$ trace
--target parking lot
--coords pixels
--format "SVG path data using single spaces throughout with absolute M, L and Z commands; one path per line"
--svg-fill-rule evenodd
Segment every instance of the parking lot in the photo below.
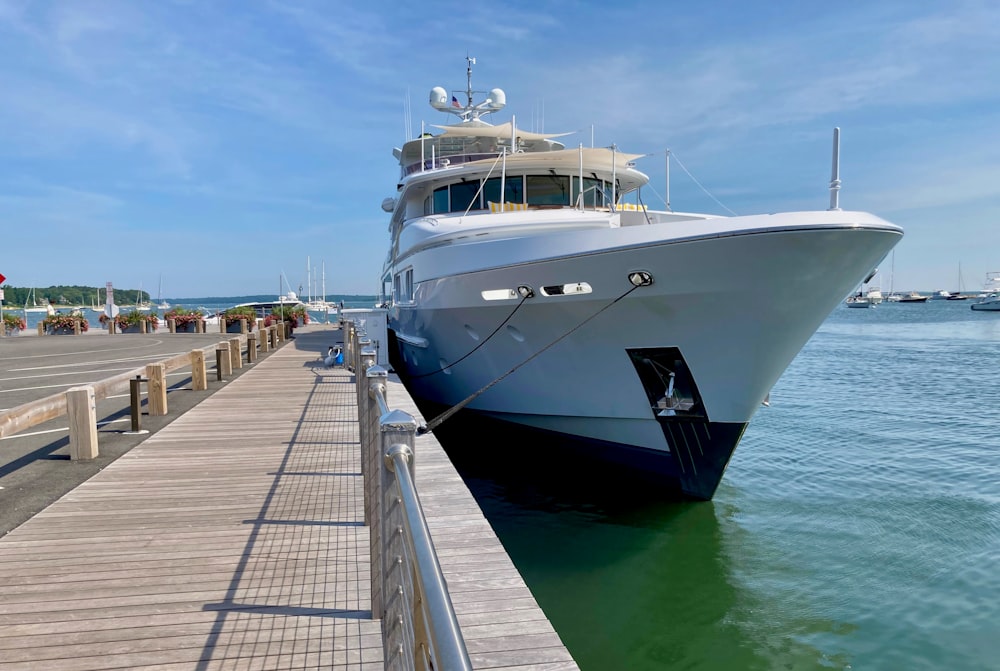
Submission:
M 189 334 L 111 335 L 99 333 L 78 336 L 12 337 L 0 338 L 0 411 L 80 385 L 84 385 L 121 374 L 161 360 L 231 338 L 223 334 Z M 63 416 L 11 436 L 0 438 L 0 536 L 6 533 L 140 442 L 146 436 L 130 433 L 129 391 L 125 389 L 97 402 L 100 457 L 90 462 L 69 461 L 67 417 Z M 167 373 L 169 414 L 161 417 L 140 416 L 141 428 L 148 431 L 157 430 L 228 382 L 216 380 L 214 358 L 207 358 L 209 390 L 196 392 L 191 390 L 189 368 Z M 250 368 L 246 367 L 235 371 L 236 376 Z

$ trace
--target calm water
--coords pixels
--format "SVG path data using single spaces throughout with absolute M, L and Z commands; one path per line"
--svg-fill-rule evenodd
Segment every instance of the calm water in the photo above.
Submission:
M 761 669 L 1000 669 L 1000 314 L 971 312 L 968 301 L 936 301 L 921 305 L 884 304 L 873 310 L 836 309 L 771 392 L 772 405 L 757 412 L 712 503 L 667 503 L 642 499 L 634 487 L 599 480 L 571 486 L 469 472 L 470 484 L 535 595 L 584 671 L 667 669 L 704 670 Z

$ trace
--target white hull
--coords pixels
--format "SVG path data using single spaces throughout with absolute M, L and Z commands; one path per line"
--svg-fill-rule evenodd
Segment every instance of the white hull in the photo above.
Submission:
M 978 311 L 1000 311 L 1000 297 L 993 295 L 983 299 L 982 301 L 972 304 L 970 309 Z
M 401 168 L 396 194 L 381 203 L 390 216 L 391 245 L 381 279 L 389 295 L 390 361 L 425 412 L 451 408 L 571 438 L 537 442 L 537 449 L 552 454 L 558 445 L 568 445 L 573 458 L 590 451 L 603 461 L 624 463 L 690 495 L 711 498 L 746 425 L 791 360 L 840 301 L 867 278 L 903 234 L 900 228 L 867 213 L 840 211 L 832 179 L 830 210 L 733 217 L 648 210 L 638 197 L 649 178 L 634 166 L 640 155 L 622 153 L 616 147 L 567 149 L 551 135 L 520 130 L 513 121 L 495 126 L 482 119 L 506 106 L 504 91 L 493 88 L 484 102 L 473 103 L 470 57 L 464 106 L 439 86 L 430 91 L 430 106 L 461 118 L 438 135 L 423 133 L 393 151 Z M 428 415 L 431 430 L 454 414 Z
M 430 248 L 407 259 L 419 280 L 413 306 L 395 304 L 389 322 L 397 337 L 408 386 L 416 396 L 443 406 L 453 405 L 516 368 L 514 372 L 469 403 L 467 408 L 512 422 L 566 434 L 664 452 L 671 449 L 627 350 L 676 347 L 690 370 L 708 423 L 746 424 L 795 355 L 839 302 L 884 256 L 900 236 L 900 229 L 866 213 L 814 212 L 700 221 L 693 225 L 669 224 L 557 232 L 497 240 L 488 244 L 470 242 Z M 521 299 L 485 301 L 481 292 L 528 285 L 537 293 L 513 313 Z M 594 291 L 583 295 L 543 296 L 540 287 L 586 282 Z M 651 273 L 654 284 L 633 289 L 626 278 L 636 269 Z M 503 324 L 485 346 L 469 354 Z M 728 232 L 711 230 L 723 222 Z M 491 259 L 507 263 L 489 268 Z

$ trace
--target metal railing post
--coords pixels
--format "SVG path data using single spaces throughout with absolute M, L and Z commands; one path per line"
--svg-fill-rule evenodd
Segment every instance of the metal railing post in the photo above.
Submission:
M 377 365 L 372 365 L 366 369 L 367 391 L 365 402 L 360 410 L 359 422 L 361 438 L 361 462 L 364 492 L 365 525 L 372 526 L 372 510 L 377 497 L 377 484 L 379 480 L 373 474 L 379 473 L 376 460 L 379 456 L 379 418 L 389 410 L 386 404 L 386 393 L 387 369 Z
M 404 445 L 412 453 L 417 425 L 416 420 L 405 411 L 392 410 L 380 417 L 378 474 L 373 476 L 379 479 L 377 522 L 372 528 L 372 575 L 373 615 L 382 619 L 385 668 L 392 668 L 394 659 L 400 665 L 400 655 L 411 656 L 414 644 L 413 629 L 408 626 L 415 600 L 410 563 L 412 559 L 406 549 L 402 504 L 395 475 L 384 457 L 393 445 Z
M 402 411 L 392 410 L 381 417 L 383 462 L 382 475 L 382 554 L 384 604 L 383 629 L 384 658 L 387 668 L 443 669 L 459 671 L 471 671 L 472 667 L 417 493 L 412 473 L 416 426 L 415 418 Z

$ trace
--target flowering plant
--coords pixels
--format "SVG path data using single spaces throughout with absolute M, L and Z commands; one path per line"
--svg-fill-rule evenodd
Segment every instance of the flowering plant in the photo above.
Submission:
M 187 324 L 203 320 L 204 314 L 198 310 L 189 310 L 179 307 L 166 312 L 164 316 L 164 320 L 174 319 L 176 326 L 183 326 Z
M 46 317 L 41 322 L 46 330 L 65 329 L 74 329 L 75 323 L 79 320 L 81 333 L 89 330 L 89 322 L 84 318 L 69 314 L 54 314 Z
M 158 327 L 159 321 L 156 313 L 147 313 L 134 309 L 126 313 L 120 313 L 115 318 L 115 323 L 117 327 L 123 329 L 132 326 L 137 326 L 143 322 L 147 322 L 147 328 L 154 330 Z
M 247 319 L 247 330 L 252 330 L 256 324 L 257 314 L 255 308 L 248 306 L 227 308 L 222 314 L 222 317 L 225 321 L 226 327 L 238 323 L 240 319 Z
M 22 330 L 26 329 L 26 322 L 24 317 L 6 313 L 3 316 L 3 327 L 7 330 L 13 330 L 18 329 Z
M 294 326 L 304 325 L 309 323 L 309 316 L 305 307 L 301 306 L 277 306 L 272 309 L 272 317 L 277 320 L 288 321 L 292 322 Z

